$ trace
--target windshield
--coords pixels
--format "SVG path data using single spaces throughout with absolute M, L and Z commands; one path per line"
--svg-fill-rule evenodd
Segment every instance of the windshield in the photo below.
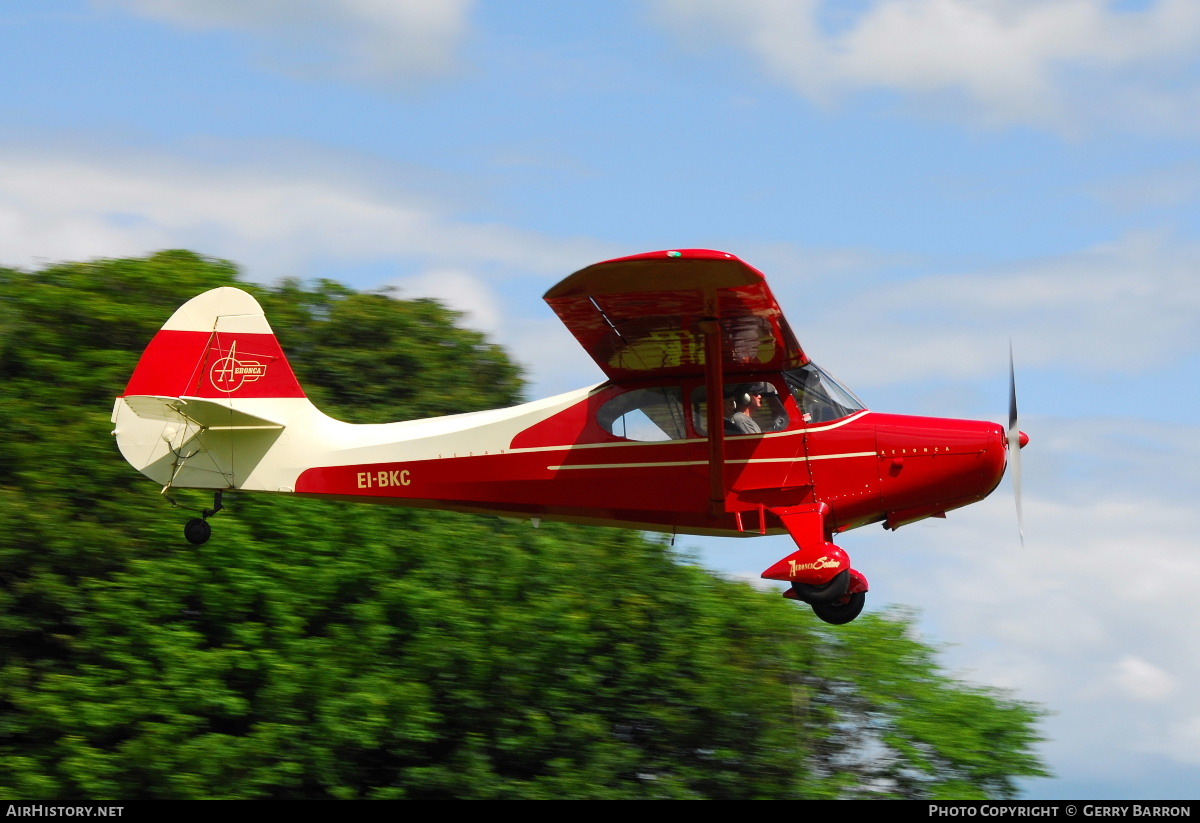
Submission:
M 803 412 L 805 421 L 811 423 L 821 423 L 839 419 L 866 408 L 856 396 L 812 362 L 803 367 L 783 372 L 797 404 Z

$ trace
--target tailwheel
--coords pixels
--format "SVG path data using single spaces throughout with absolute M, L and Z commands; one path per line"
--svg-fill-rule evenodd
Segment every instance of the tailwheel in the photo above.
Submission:
M 184 525 L 184 535 L 186 540 L 193 545 L 201 545 L 208 541 L 211 536 L 212 528 L 207 519 L 224 509 L 223 502 L 223 490 L 217 490 L 214 494 L 214 505 L 212 509 L 203 509 L 201 518 L 192 518 Z
M 205 519 L 199 518 L 193 518 L 186 523 L 184 527 L 184 535 L 188 542 L 194 545 L 200 545 L 206 542 L 210 538 L 212 530 L 211 526 Z

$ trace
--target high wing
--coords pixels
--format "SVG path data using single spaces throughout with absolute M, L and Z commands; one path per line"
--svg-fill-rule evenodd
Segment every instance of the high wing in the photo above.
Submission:
M 730 253 L 703 249 L 682 249 L 648 253 L 596 263 L 570 275 L 544 294 L 545 300 L 610 379 L 662 376 L 692 376 L 705 374 L 706 328 L 715 320 L 721 331 L 720 356 L 724 374 L 772 371 L 796 368 L 808 362 L 768 286 L 763 274 Z

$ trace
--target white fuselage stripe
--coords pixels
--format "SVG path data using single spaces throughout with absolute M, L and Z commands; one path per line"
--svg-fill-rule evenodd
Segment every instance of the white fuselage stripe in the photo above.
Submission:
M 645 446 L 650 445 L 659 446 L 707 443 L 708 438 L 688 438 L 690 439 L 655 441 L 630 441 L 580 444 L 570 444 L 536 447 L 523 447 L 503 449 L 503 453 L 511 454 L 584 449 Z M 726 439 L 734 438 L 734 442 L 744 437 L 756 436 L 763 439 L 798 436 L 826 431 L 846 425 L 870 413 L 870 410 L 863 410 L 846 418 L 829 424 L 777 432 L 771 432 L 758 435 L 727 435 Z
M 600 469 L 699 466 L 708 465 L 708 461 L 698 461 L 692 461 L 590 464 L 558 465 L 547 466 L 548 470 L 590 469 Z M 798 456 L 794 457 L 727 460 L 727 464 L 789 463 L 836 459 L 866 457 L 877 457 L 877 452 L 860 452 L 809 456 L 811 457 Z

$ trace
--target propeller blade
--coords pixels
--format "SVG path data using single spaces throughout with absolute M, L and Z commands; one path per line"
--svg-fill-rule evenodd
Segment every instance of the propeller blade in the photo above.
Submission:
M 1019 428 L 1019 424 L 1015 377 L 1015 370 L 1012 343 L 1010 338 L 1010 383 L 1009 414 L 1007 434 L 1008 446 L 1008 457 L 1011 468 L 1019 534 L 1022 548 L 1024 544 L 1023 529 L 1023 521 L 1021 503 L 1021 475 L 1020 456 L 1022 444 L 1022 435 Z

